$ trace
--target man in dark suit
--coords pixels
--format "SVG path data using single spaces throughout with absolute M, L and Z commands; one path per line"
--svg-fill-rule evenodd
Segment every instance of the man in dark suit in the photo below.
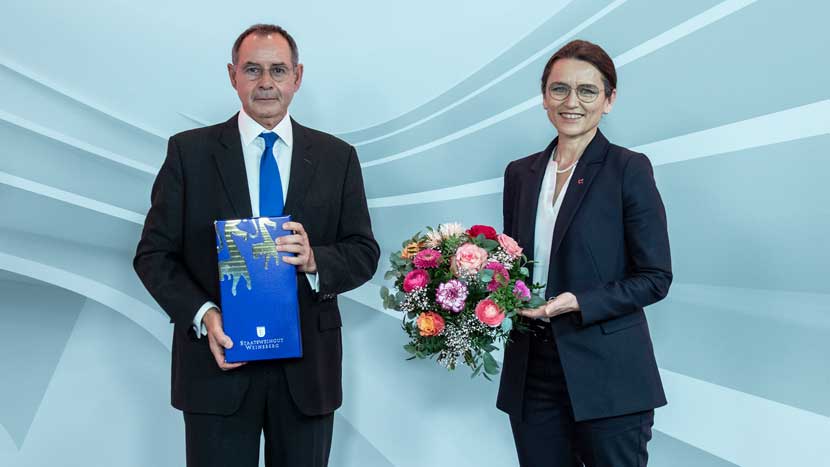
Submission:
M 152 188 L 152 202 L 133 264 L 145 286 L 175 324 L 172 355 L 172 405 L 184 412 L 188 466 L 214 466 L 255 467 L 258 463 L 260 437 L 264 431 L 266 466 L 326 466 L 330 451 L 334 412 L 341 404 L 341 320 L 335 296 L 364 284 L 376 271 L 380 250 L 373 237 L 360 167 L 354 148 L 333 136 L 298 125 L 288 114 L 289 105 L 302 80 L 303 66 L 299 63 L 296 43 L 284 29 L 273 25 L 255 25 L 241 34 L 233 46 L 232 63 L 228 65 L 229 78 L 242 103 L 242 110 L 225 123 L 180 133 L 169 139 L 167 157 Z M 298 269 L 298 293 L 303 351 L 303 358 L 227 364 L 223 353 L 233 342 L 223 331 L 213 222 L 219 219 L 291 215 L 284 228 L 295 233 L 277 240 L 277 250 L 296 254 L 284 260 Z

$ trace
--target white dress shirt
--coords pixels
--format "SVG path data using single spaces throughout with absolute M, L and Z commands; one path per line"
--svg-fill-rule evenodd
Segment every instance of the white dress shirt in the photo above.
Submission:
M 258 136 L 263 132 L 274 132 L 279 136 L 273 148 L 272 155 L 276 160 L 279 171 L 282 188 L 283 200 L 287 199 L 288 188 L 290 180 L 290 175 L 293 145 L 293 130 L 290 117 L 288 112 L 273 130 L 267 130 L 245 113 L 243 108 L 238 115 L 238 124 L 253 217 L 260 216 L 259 207 L 260 168 L 261 157 L 265 148 L 265 140 Z M 219 308 L 214 302 L 208 300 L 196 313 L 193 323 L 197 336 L 206 335 L 207 331 L 202 321 L 205 313 L 212 307 Z M 313 290 L 318 291 L 318 275 L 306 273 L 306 276 Z
M 561 189 L 558 198 L 554 199 L 556 186 L 556 171 L 559 167 L 555 159 L 555 147 L 546 168 L 537 205 L 533 256 L 535 263 L 533 269 L 533 283 L 539 283 L 546 286 L 550 259 L 551 247 L 555 223 L 572 176 L 576 169 L 576 165 L 571 169 L 567 179 Z M 546 288 L 542 288 L 541 293 L 545 298 Z M 549 321 L 547 317 L 542 320 Z

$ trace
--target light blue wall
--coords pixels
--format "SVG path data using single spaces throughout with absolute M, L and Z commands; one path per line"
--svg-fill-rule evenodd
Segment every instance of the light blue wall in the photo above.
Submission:
M 186 128 L 227 119 L 239 106 L 223 71 L 233 39 L 245 26 L 258 21 L 282 23 L 297 37 L 307 75 L 291 111 L 303 123 L 337 134 L 358 147 L 375 230 L 385 258 L 411 233 L 438 222 L 488 223 L 500 227 L 501 176 L 506 162 L 542 149 L 555 134 L 541 109 L 537 80 L 549 55 L 572 37 L 599 42 L 616 61 L 620 98 L 601 128 L 612 141 L 640 150 L 651 158 L 668 213 L 676 280 L 667 299 L 647 311 L 670 405 L 658 410 L 651 465 L 660 467 L 781 466 L 830 466 L 824 445 L 830 437 L 830 284 L 826 240 L 830 235 L 830 120 L 828 4 L 814 0 L 698 0 L 692 1 L 596 0 L 505 2 L 318 2 L 303 7 L 251 2 L 231 8 L 223 2 L 95 1 L 78 4 L 43 0 L 3 4 L 0 16 L 0 352 L 6 363 L 0 385 L 0 466 L 181 466 L 185 455 L 182 416 L 169 406 L 170 324 L 133 274 L 130 262 L 168 136 Z M 444 372 L 429 362 L 406 362 L 398 316 L 381 308 L 377 295 L 383 272 L 366 286 L 342 297 L 345 403 L 336 416 L 332 466 L 516 466 L 507 418 L 494 407 L 496 384 Z

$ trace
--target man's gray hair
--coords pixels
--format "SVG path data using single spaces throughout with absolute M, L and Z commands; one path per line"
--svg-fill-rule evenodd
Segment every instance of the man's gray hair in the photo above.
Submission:
M 299 54 L 297 44 L 291 35 L 284 29 L 278 25 L 268 24 L 256 24 L 251 26 L 239 35 L 233 45 L 232 52 L 232 65 L 237 65 L 239 49 L 244 39 L 252 34 L 261 36 L 271 34 L 278 34 L 285 38 L 289 45 L 291 52 L 292 65 L 296 67 L 299 62 Z

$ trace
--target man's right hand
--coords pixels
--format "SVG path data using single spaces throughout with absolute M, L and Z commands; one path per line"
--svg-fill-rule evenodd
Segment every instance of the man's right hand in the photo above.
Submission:
M 232 339 L 224 333 L 221 315 L 217 308 L 210 308 L 203 317 L 203 323 L 207 331 L 208 343 L 210 350 L 214 357 L 218 366 L 224 371 L 235 369 L 245 364 L 247 362 L 229 363 L 225 362 L 225 349 L 230 349 L 233 345 Z

